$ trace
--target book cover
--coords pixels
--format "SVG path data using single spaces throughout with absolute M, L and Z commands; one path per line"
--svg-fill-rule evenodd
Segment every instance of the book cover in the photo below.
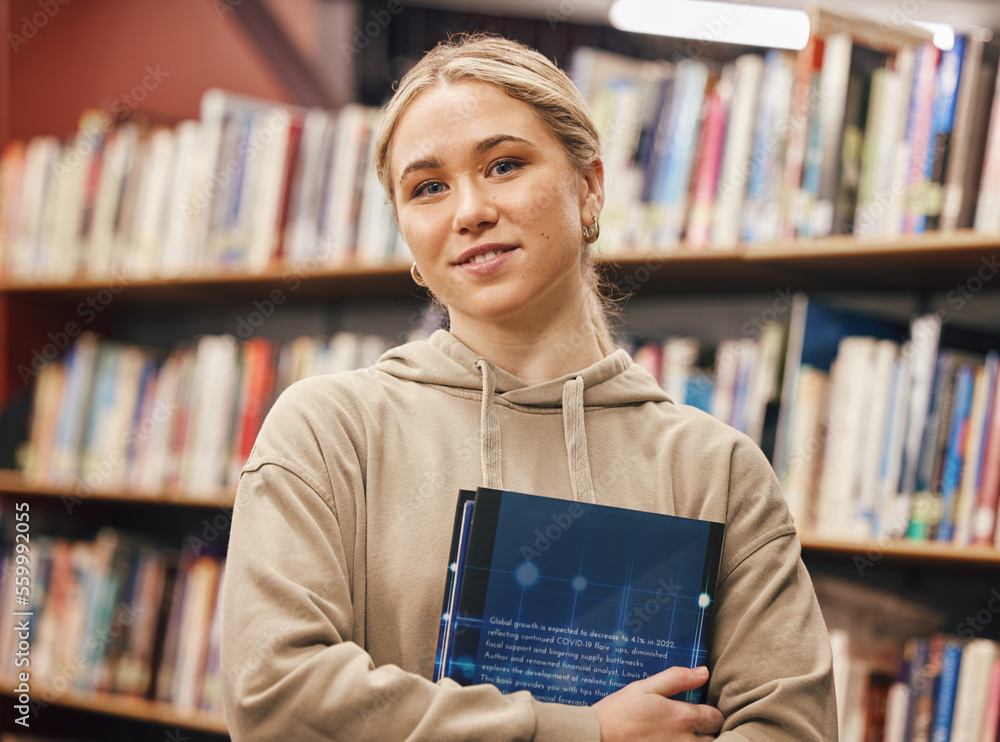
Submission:
M 476 493 L 460 494 L 435 667 L 435 681 L 447 676 L 462 685 L 492 683 L 505 692 L 528 690 L 539 700 L 586 706 L 631 682 L 675 666 L 698 667 L 706 662 L 724 524 L 480 487 Z M 678 696 L 682 701 L 703 702 L 705 686 Z

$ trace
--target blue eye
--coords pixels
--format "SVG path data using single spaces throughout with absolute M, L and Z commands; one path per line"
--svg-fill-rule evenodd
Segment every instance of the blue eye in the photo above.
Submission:
M 444 191 L 444 184 L 438 181 L 429 181 L 419 185 L 413 192 L 413 196 L 416 197 L 426 194 L 431 196 L 438 195 Z
M 493 164 L 492 169 L 496 175 L 504 176 L 511 173 L 520 165 L 519 161 L 512 159 L 502 159 Z

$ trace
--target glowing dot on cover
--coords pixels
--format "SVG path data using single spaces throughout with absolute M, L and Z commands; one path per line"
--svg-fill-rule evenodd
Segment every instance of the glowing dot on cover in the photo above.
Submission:
M 537 567 L 532 562 L 524 562 L 515 569 L 515 577 L 518 583 L 525 587 L 533 585 L 540 578 L 540 573 Z
M 578 591 L 582 591 L 587 585 L 587 581 L 585 577 L 581 575 L 579 575 L 572 580 L 571 584 L 574 589 Z
M 454 562 L 449 565 L 449 569 L 453 572 L 457 572 L 457 564 L 458 563 Z
M 710 595 L 703 593 L 699 595 L 698 602 L 698 606 L 701 608 L 707 608 L 711 602 Z

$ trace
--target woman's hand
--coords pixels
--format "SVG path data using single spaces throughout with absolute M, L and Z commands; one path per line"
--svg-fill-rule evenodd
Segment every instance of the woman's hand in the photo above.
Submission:
M 715 737 L 721 729 L 725 716 L 717 709 L 707 705 L 698 705 L 672 700 L 670 696 L 699 687 L 708 680 L 708 669 L 703 667 L 692 669 L 673 667 L 657 674 L 634 682 L 607 696 L 593 705 L 598 717 L 601 731 L 601 742 L 693 742 Z

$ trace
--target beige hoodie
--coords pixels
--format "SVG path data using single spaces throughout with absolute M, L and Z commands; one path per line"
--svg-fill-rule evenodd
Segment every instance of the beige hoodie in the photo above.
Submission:
M 726 536 L 718 586 L 710 659 L 709 701 L 727 715 L 722 741 L 803 742 L 838 739 L 829 641 L 785 502 L 767 459 L 748 438 L 697 409 L 673 404 L 650 376 L 621 349 L 575 375 L 531 386 L 484 361 L 444 330 L 429 339 L 393 349 L 367 370 L 307 379 L 284 392 L 268 415 L 240 481 L 231 533 L 223 601 L 223 663 L 226 710 L 233 740 L 428 742 L 507 740 L 599 742 L 600 730 L 593 709 L 535 701 L 526 691 L 505 695 L 489 684 L 462 688 L 452 681 L 431 682 L 455 504 L 459 489 L 481 485 L 725 522 Z

